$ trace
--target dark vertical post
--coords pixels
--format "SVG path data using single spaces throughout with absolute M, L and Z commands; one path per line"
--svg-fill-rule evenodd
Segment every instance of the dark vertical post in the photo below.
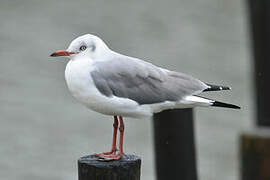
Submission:
M 255 86 L 257 105 L 257 125 L 262 126 L 270 126 L 270 112 L 269 108 L 270 96 L 270 41 L 270 0 L 248 0 L 250 21 L 251 26 L 251 34 L 253 45 L 253 51 L 255 70 Z
M 196 161 L 194 141 L 194 131 L 193 116 L 192 109 L 181 109 L 177 110 L 168 110 L 158 113 L 154 115 L 154 128 L 155 150 L 156 172 L 158 180 L 178 179 L 183 180 L 197 180 Z
M 255 82 L 254 87 L 256 93 L 257 107 L 256 109 L 257 113 L 257 118 L 256 122 L 257 126 L 252 132 L 244 133 L 241 137 L 240 147 L 241 157 L 241 172 L 242 180 L 263 180 L 270 179 L 270 128 L 269 130 L 270 122 L 270 111 L 269 107 L 270 95 L 270 70 L 269 72 L 270 64 L 270 0 L 247 0 L 250 20 L 250 25 L 253 48 L 253 53 L 255 69 L 255 73 L 254 78 Z
M 97 158 L 91 156 L 87 156 L 83 157 L 78 160 L 78 172 L 79 180 L 140 180 L 140 172 L 141 160 L 138 156 L 132 155 L 124 155 L 120 160 L 114 161 L 101 161 L 97 160 Z

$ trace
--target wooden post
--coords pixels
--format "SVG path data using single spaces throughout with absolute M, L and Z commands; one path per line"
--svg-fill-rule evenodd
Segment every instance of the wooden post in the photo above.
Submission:
M 178 110 L 168 110 L 158 113 L 154 115 L 154 127 L 155 149 L 155 154 L 156 168 L 157 180 L 172 180 L 176 179 L 185 180 L 197 180 L 196 161 L 194 141 L 194 133 L 193 116 L 192 109 L 182 109 Z
M 141 160 L 138 156 L 132 155 L 124 155 L 120 160 L 114 161 L 99 161 L 97 158 L 90 156 L 81 157 L 78 161 L 78 168 L 79 180 L 140 180 L 140 174 Z
M 255 81 L 254 85 L 254 89 L 256 93 L 257 107 L 256 109 L 257 113 L 256 123 L 258 127 L 251 132 L 245 133 L 241 136 L 240 148 L 241 162 L 241 172 L 242 180 L 270 180 L 270 127 L 270 112 L 269 108 L 270 94 L 270 84 L 268 83 L 270 80 L 270 52 L 269 54 L 270 46 L 270 0 L 247 0 L 250 20 L 250 25 L 253 48 L 253 53 L 255 69 L 254 79 Z M 264 130 L 261 128 L 264 127 Z
M 257 110 L 257 125 L 262 126 L 270 126 L 270 112 L 269 108 L 270 96 L 270 65 L 270 22 L 270 0 L 247 0 L 249 9 L 250 25 L 253 49 L 253 53 L 255 69 L 255 73 L 254 77 L 255 83 L 254 89 L 256 93 L 257 107 L 256 112 Z
M 268 128 L 266 129 L 256 129 L 256 130 L 252 132 L 244 133 L 241 137 L 241 158 L 242 176 L 242 180 L 269 180 L 270 178 L 270 145 L 270 132 Z

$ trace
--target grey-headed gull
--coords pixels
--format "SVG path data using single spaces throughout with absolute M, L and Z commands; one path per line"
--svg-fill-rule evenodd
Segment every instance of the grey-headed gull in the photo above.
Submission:
M 110 115 L 114 117 L 113 132 L 113 140 L 111 152 L 97 153 L 93 155 L 103 160 L 116 160 L 122 157 L 123 153 L 123 142 L 124 128 L 123 117 L 143 118 L 151 116 L 155 113 L 168 109 L 191 108 L 199 106 L 204 107 L 215 106 L 238 109 L 238 106 L 221 102 L 198 96 L 201 92 L 210 91 L 229 90 L 230 87 L 213 85 L 205 83 L 191 76 L 178 72 L 171 71 L 154 65 L 141 59 L 135 58 L 120 54 L 111 50 L 98 36 L 87 34 L 74 39 L 66 50 L 57 51 L 50 55 L 54 57 L 61 56 L 66 56 L 70 58 L 65 70 L 65 78 L 69 89 L 72 95 L 80 102 L 88 108 L 106 115 Z M 118 123 L 118 119 L 120 121 L 119 130 L 120 132 L 119 151 L 116 146 Z

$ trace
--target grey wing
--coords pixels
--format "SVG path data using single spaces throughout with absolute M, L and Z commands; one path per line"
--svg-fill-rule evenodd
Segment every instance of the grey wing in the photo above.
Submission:
M 140 104 L 151 104 L 158 103 L 166 101 L 177 101 L 188 95 L 198 94 L 208 87 L 207 85 L 196 79 L 190 76 L 180 73 L 169 71 L 158 67 L 151 64 L 138 59 L 123 56 L 109 61 L 103 62 L 97 62 L 95 65 L 95 70 L 91 72 L 92 78 L 98 90 L 103 94 L 108 97 L 113 96 L 128 98 L 133 100 Z

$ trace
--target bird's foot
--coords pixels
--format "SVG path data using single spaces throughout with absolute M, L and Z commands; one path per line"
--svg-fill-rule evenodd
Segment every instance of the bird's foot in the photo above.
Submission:
M 102 161 L 109 161 L 118 160 L 124 155 L 122 154 L 114 154 L 112 155 L 106 155 L 98 156 L 99 160 Z
M 113 149 L 109 152 L 96 153 L 91 156 L 97 157 L 106 155 L 105 156 L 111 155 L 115 155 L 118 150 L 117 149 Z

